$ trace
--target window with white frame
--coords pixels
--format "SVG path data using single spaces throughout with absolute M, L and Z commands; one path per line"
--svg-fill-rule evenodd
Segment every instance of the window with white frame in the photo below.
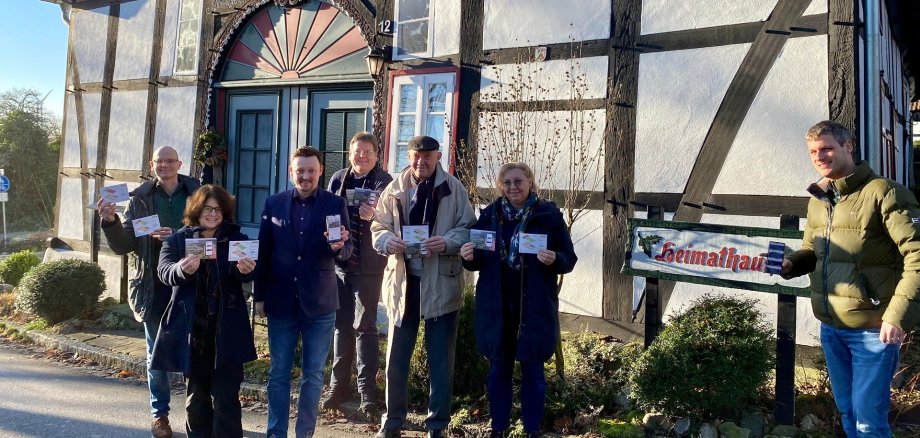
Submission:
M 408 165 L 408 143 L 414 136 L 427 135 L 437 140 L 441 145 L 441 163 L 445 171 L 449 169 L 451 152 L 450 145 L 452 137 L 449 124 L 452 119 L 455 94 L 454 86 L 456 77 L 454 73 L 439 73 L 437 74 L 403 75 L 394 77 L 391 113 L 391 120 L 389 144 L 388 171 L 392 173 L 398 173 Z
M 177 39 L 175 55 L 174 74 L 178 75 L 183 74 L 197 74 L 198 66 L 198 48 L 200 36 L 202 0 L 180 0 L 180 7 L 179 20 L 177 30 Z
M 432 32 L 432 19 L 431 0 L 396 0 L 396 14 L 397 20 L 394 38 L 396 42 L 394 49 L 394 59 L 401 59 L 409 57 L 428 56 L 432 54 L 431 36 Z

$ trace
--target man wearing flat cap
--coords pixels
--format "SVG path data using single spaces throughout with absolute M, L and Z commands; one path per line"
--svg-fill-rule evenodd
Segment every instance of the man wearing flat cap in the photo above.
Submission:
M 428 416 L 425 421 L 428 437 L 441 438 L 450 420 L 454 358 L 459 309 L 462 302 L 463 278 L 459 249 L 469 238 L 469 228 L 477 221 L 466 190 L 458 179 L 444 171 L 440 164 L 440 144 L 429 136 L 417 136 L 408 143 L 409 165 L 384 190 L 379 199 L 371 229 L 375 250 L 389 257 L 384 277 L 381 293 L 389 321 L 386 378 L 386 409 L 377 438 L 398 438 L 407 414 L 409 362 L 414 349 L 420 322 L 425 321 L 425 345 L 429 366 L 430 394 Z M 428 231 L 420 246 L 411 244 L 412 238 L 403 234 L 419 230 Z

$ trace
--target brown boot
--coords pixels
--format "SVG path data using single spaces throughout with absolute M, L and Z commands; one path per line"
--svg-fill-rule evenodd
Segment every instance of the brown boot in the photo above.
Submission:
M 155 419 L 151 426 L 151 433 L 154 438 L 172 438 L 172 430 L 169 423 L 168 416 L 164 415 Z

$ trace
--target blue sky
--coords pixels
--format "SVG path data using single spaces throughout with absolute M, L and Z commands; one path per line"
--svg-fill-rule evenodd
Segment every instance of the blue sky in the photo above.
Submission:
M 68 29 L 61 18 L 61 11 L 58 5 L 38 0 L 4 0 L 3 11 L 0 15 L 0 53 L 4 53 L 4 61 L 0 63 L 0 93 L 15 87 L 24 88 L 35 88 L 42 94 L 51 93 L 46 100 L 45 106 L 59 116 L 63 113 L 63 107 Z

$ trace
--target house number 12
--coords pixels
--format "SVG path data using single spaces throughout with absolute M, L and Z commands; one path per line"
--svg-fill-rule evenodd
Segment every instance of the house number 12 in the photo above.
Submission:
M 382 34 L 392 34 L 393 32 L 393 21 L 391 20 L 384 20 L 379 23 L 379 32 Z

